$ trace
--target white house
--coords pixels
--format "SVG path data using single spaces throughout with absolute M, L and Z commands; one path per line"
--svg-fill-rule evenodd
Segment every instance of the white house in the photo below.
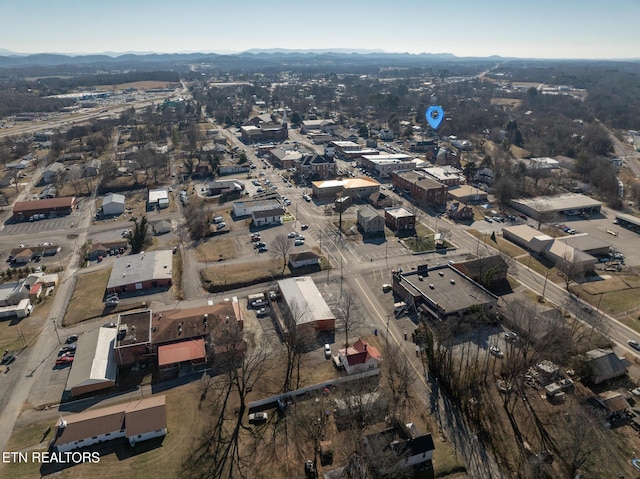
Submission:
M 283 223 L 283 219 L 285 211 L 283 207 L 279 207 L 271 209 L 265 210 L 261 210 L 252 212 L 252 219 L 254 226 L 260 227 L 261 226 L 274 225 L 278 225 Z
M 381 361 L 381 354 L 375 347 L 370 345 L 360 338 L 352 347 L 339 350 L 338 358 L 341 366 L 343 366 L 348 375 L 359 373 L 371 370 L 378 369 Z
M 391 472 L 393 470 L 409 468 L 427 463 L 432 460 L 435 447 L 431 433 L 418 434 L 413 423 L 405 424 L 395 421 L 394 427 L 365 436 L 365 445 L 369 454 L 378 457 L 384 457 L 389 464 L 381 464 L 383 471 Z
M 289 256 L 289 264 L 292 269 L 299 268 L 305 266 L 316 266 L 320 264 L 321 256 L 311 251 L 306 251 L 299 253 L 291 253 Z
M 102 206 L 102 210 L 104 215 L 119 215 L 124 213 L 125 209 L 125 196 L 121 194 L 110 193 L 104 196 Z

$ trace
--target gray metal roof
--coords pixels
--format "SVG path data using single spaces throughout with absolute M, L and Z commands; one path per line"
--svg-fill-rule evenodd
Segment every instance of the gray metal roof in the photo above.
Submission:
M 111 274 L 108 282 L 107 289 L 116 288 L 120 286 L 152 280 L 167 279 L 172 277 L 172 250 L 160 250 L 117 258 L 114 262 Z
M 284 300 L 290 309 L 295 304 L 299 310 L 298 313 L 302 313 L 298 324 L 310 323 L 317 321 L 330 319 L 335 321 L 335 316 L 331 311 L 311 277 L 297 277 L 278 281 L 278 285 Z

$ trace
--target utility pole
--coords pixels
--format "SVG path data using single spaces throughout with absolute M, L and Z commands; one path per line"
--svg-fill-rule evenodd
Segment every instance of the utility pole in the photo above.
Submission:
M 548 277 L 550 270 L 547 270 L 547 272 L 545 275 L 545 281 L 543 287 L 542 296 L 542 300 L 544 303 L 546 289 Z
M 56 318 L 55 317 L 51 318 L 52 322 L 53 322 L 54 328 L 57 338 L 59 342 L 59 344 L 62 344 L 58 331 L 56 322 Z

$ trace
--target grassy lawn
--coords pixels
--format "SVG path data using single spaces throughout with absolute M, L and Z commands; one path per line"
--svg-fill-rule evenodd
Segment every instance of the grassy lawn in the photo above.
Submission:
M 19 321 L 15 320 L 10 320 L 0 321 L 0 350 L 4 350 L 15 351 L 24 347 L 26 342 L 29 345 L 33 345 L 37 338 L 46 319 L 49 315 L 49 310 L 53 301 L 53 297 L 47 297 L 39 303 L 36 303 L 33 311 L 31 315 Z
M 111 271 L 110 267 L 104 270 L 79 275 L 70 303 L 63 321 L 63 326 L 70 326 L 90 318 L 100 316 L 104 310 L 103 297 Z
M 494 242 L 491 238 L 491 234 L 481 233 L 480 231 L 473 229 L 466 230 L 473 236 L 479 239 L 486 244 L 496 249 L 510 257 L 514 257 L 522 255 L 527 253 L 526 251 L 506 240 L 501 237 L 496 236 L 496 241 Z
M 196 247 L 196 259 L 200 262 L 211 262 L 218 261 L 220 257 L 224 260 L 236 258 L 238 252 L 232 237 L 221 237 L 216 239 L 210 239 Z
M 202 271 L 201 276 L 206 288 L 212 286 L 217 286 L 250 283 L 258 280 L 267 281 L 273 277 L 277 277 L 282 270 L 282 260 L 277 258 L 271 259 L 266 258 L 249 263 L 242 263 L 230 265 L 221 264 L 213 266 Z M 285 276 L 289 270 L 285 269 Z
M 199 382 L 166 391 L 167 423 L 167 435 L 159 446 L 154 448 L 145 447 L 144 443 L 134 448 L 121 444 L 94 446 L 90 449 L 100 451 L 100 463 L 78 464 L 56 473 L 56 477 L 98 479 L 116 477 L 181 477 L 181 464 L 192 444 L 190 439 L 193 431 L 198 429 L 198 425 L 202 419 L 198 406 L 198 397 L 197 390 Z M 37 447 L 47 429 L 55 426 L 56 418 L 49 421 L 38 422 L 14 431 L 7 447 L 7 451 L 20 451 L 28 449 L 45 452 L 47 446 Z M 41 472 L 48 474 L 49 470 L 40 471 L 40 464 L 31 463 L 21 464 L 1 464 L 0 469 L 0 476 L 17 479 L 39 477 Z M 46 439 L 52 439 L 53 429 Z

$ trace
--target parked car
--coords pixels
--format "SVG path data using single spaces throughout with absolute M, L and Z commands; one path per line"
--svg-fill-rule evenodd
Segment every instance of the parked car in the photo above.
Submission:
M 490 349 L 490 353 L 499 358 L 501 358 L 503 357 L 503 353 L 498 346 L 491 346 Z
M 330 359 L 332 355 L 331 347 L 329 343 L 326 343 L 324 346 L 324 354 L 326 359 Z
M 489 216 L 485 216 L 484 219 L 487 222 L 492 223 L 493 221 Z
M 305 244 L 304 239 L 297 239 L 294 241 L 294 245 L 297 246 L 301 246 Z
M 518 339 L 518 335 L 514 332 L 506 332 L 504 335 L 505 340 L 508 341 L 515 341 Z
M 628 340 L 627 342 L 629 346 L 636 350 L 640 351 L 640 343 L 634 340 Z
M 248 417 L 249 423 L 253 423 L 264 422 L 268 420 L 268 416 L 267 413 L 263 412 L 258 412 L 256 413 L 252 413 L 248 415 Z
M 254 249 L 257 249 L 262 247 L 266 247 L 266 243 L 260 241 L 256 243 L 255 242 L 254 247 L 253 245 Z
M 108 322 L 103 324 L 103 327 L 108 328 L 116 328 L 116 323 L 112 322 Z
M 13 363 L 16 359 L 16 356 L 11 354 L 7 354 L 9 353 L 2 355 L 2 359 L 0 362 L 1 365 L 9 365 Z
M 256 300 L 255 300 L 250 303 L 252 307 L 257 308 L 264 306 L 267 304 L 267 301 L 263 299 L 258 299 Z
M 256 316 L 258 317 L 262 317 L 268 315 L 270 311 L 269 308 L 263 307 L 256 311 Z
M 269 291 L 268 295 L 270 300 L 273 301 L 277 300 L 278 296 L 278 293 L 275 291 Z
M 265 246 L 261 246 L 263 247 L 258 248 L 258 252 L 261 253 L 267 252 L 268 250 L 269 249 Z
M 383 284 L 382 287 L 383 292 L 386 293 L 390 292 L 392 289 L 393 288 L 391 284 Z
M 56 365 L 67 365 L 73 363 L 74 359 L 74 356 L 66 356 L 66 355 L 57 359 L 55 362 Z
M 67 343 L 65 344 L 70 344 L 74 343 L 78 341 L 78 335 L 74 335 L 76 334 L 68 336 L 65 342 Z
M 301 229 L 304 230 L 308 229 L 309 227 L 309 225 L 307 224 L 303 224 L 302 226 L 301 224 Z
M 218 230 L 222 229 L 226 227 L 226 223 L 222 222 L 216 225 L 216 229 Z
M 289 233 L 288 234 L 288 238 L 296 238 L 298 235 L 298 233 L 294 231 L 293 231 Z

